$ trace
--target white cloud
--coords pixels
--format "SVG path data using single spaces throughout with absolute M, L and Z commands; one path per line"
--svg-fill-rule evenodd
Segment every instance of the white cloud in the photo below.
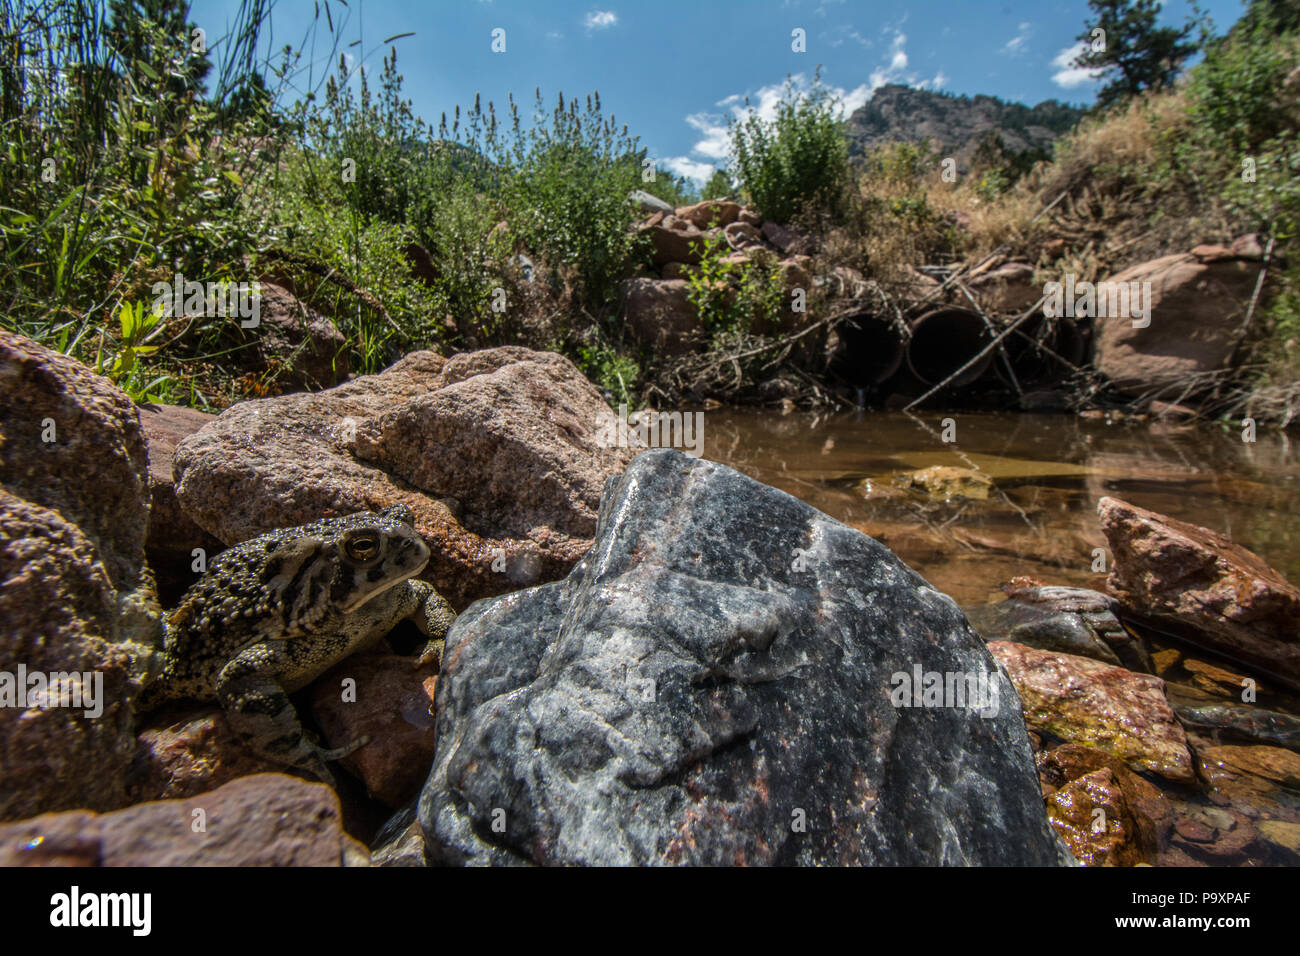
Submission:
M 1018 26 L 1018 33 L 1002 47 L 1001 52 L 1010 55 L 1017 55 L 1025 52 L 1029 38 L 1032 32 L 1032 24 L 1028 22 L 1020 22 Z
M 1053 82 L 1064 89 L 1073 89 L 1095 81 L 1100 78 L 1102 71 L 1073 65 L 1074 59 L 1087 49 L 1087 44 L 1081 43 L 1061 50 L 1052 61 L 1052 65 L 1057 70 L 1052 77 Z
M 775 83 L 748 94 L 734 94 L 717 101 L 716 105 L 722 112 L 697 112 L 685 116 L 686 123 L 701 135 L 691 149 L 692 157 L 677 157 L 664 161 L 664 165 L 675 173 L 702 183 L 718 165 L 724 164 L 730 153 L 729 120 L 742 122 L 752 114 L 768 122 L 776 117 L 778 106 L 785 93 L 785 83 Z M 950 79 L 940 69 L 932 79 L 923 79 L 908 70 L 909 60 L 905 48 L 907 36 L 895 29 L 887 56 L 887 61 L 872 72 L 869 81 L 850 90 L 828 85 L 828 91 L 837 99 L 846 117 L 870 100 L 875 90 L 888 83 L 903 82 L 921 89 L 941 89 Z M 811 89 L 811 79 L 801 72 L 788 78 L 797 94 Z M 860 43 L 864 40 L 855 32 L 849 35 Z
M 676 175 L 685 177 L 701 184 L 707 181 L 717 167 L 711 163 L 694 161 L 687 157 L 671 157 L 662 161 L 662 165 Z
M 604 29 L 614 26 L 618 20 L 617 15 L 611 11 L 603 11 L 593 10 L 587 14 L 584 20 L 584 25 L 588 31 Z
M 872 90 L 904 78 L 904 74 L 907 68 L 909 60 L 904 49 L 906 42 L 906 35 L 900 32 L 896 32 L 891 45 L 890 60 L 888 66 L 878 66 L 870 75 L 870 86 Z
M 940 69 L 932 79 L 922 81 L 915 85 L 920 89 L 927 89 L 933 91 L 940 91 L 947 83 L 949 79 Z
M 704 137 L 691 148 L 693 152 L 714 160 L 721 160 L 727 156 L 729 149 L 728 127 L 724 118 L 714 114 L 696 113 L 686 116 L 686 123 L 701 133 Z M 743 112 L 737 109 L 737 113 Z M 723 101 L 722 105 L 728 101 Z

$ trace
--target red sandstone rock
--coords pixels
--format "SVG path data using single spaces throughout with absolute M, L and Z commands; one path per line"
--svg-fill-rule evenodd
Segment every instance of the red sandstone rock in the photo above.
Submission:
M 1253 553 L 1210 530 L 1170 518 L 1106 496 L 1098 504 L 1100 520 L 1115 562 L 1107 586 L 1130 609 L 1172 627 L 1187 639 L 1249 665 L 1293 686 L 1300 686 L 1300 591 Z

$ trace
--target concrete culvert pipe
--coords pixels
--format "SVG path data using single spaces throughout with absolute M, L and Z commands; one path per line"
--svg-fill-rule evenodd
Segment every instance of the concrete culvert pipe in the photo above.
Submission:
M 991 337 L 983 319 L 973 311 L 943 307 L 924 314 L 912 322 L 912 337 L 906 351 L 908 367 L 925 384 L 934 385 L 944 381 L 988 345 Z M 984 376 L 992 364 L 997 350 L 989 350 L 951 382 L 955 386 L 970 385 Z
M 883 318 L 866 312 L 850 317 L 836 327 L 840 343 L 832 365 L 833 372 L 851 385 L 862 388 L 879 384 L 892 376 L 902 365 L 905 349 L 898 325 Z

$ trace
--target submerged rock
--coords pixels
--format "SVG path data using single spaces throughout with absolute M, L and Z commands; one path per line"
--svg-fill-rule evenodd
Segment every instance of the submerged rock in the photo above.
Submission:
M 1164 792 L 1130 768 L 1120 757 L 1095 748 L 1069 743 L 1035 754 L 1051 823 L 1083 865 L 1155 863 L 1175 818 L 1175 808 Z M 1105 816 L 1094 814 L 1100 808 Z
M 992 481 L 986 476 L 972 469 L 937 465 L 896 477 L 895 483 L 904 488 L 921 492 L 935 498 L 946 500 L 954 498 L 988 499 L 992 488 Z
M 436 694 L 437 760 L 420 799 L 419 816 L 430 856 L 437 862 L 485 864 L 949 864 L 1055 865 L 1062 850 L 1050 831 L 1015 691 L 951 600 L 931 588 L 884 546 L 787 495 L 720 465 L 663 450 L 645 452 L 605 488 L 596 543 L 565 580 L 474 604 L 450 631 Z M 921 671 L 984 681 L 982 700 L 929 699 L 899 693 Z
M 1175 706 L 1175 712 L 1184 725 L 1235 739 L 1278 746 L 1300 752 L 1300 717 L 1256 707 L 1210 704 L 1202 706 Z
M 1101 768 L 1068 782 L 1046 798 L 1047 811 L 1053 826 L 1079 861 L 1089 866 L 1110 865 L 1126 866 L 1143 861 L 1138 834 L 1140 825 L 1130 809 L 1122 789 L 1113 771 L 1108 768 Z

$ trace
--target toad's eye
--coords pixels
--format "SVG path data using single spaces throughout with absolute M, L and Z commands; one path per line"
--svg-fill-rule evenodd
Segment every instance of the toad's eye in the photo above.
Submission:
M 361 533 L 347 540 L 344 545 L 345 552 L 350 559 L 358 561 L 367 561 L 373 559 L 379 552 L 379 542 L 378 535 L 373 533 Z

